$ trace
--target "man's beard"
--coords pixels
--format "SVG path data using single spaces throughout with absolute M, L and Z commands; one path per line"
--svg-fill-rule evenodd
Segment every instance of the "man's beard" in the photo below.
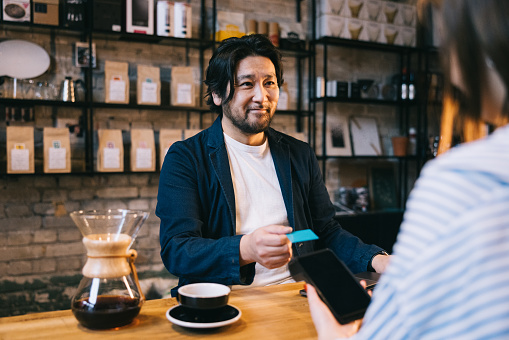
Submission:
M 272 107 L 263 107 L 266 111 L 266 115 L 264 115 L 264 119 L 260 120 L 258 119 L 254 122 L 249 122 L 249 107 L 247 112 L 246 110 L 243 116 L 233 114 L 231 110 L 229 105 L 223 105 L 223 114 L 231 120 L 232 124 L 244 133 L 249 134 L 256 134 L 261 132 L 265 132 L 269 127 L 273 117 L 272 111 Z M 251 108 L 257 110 L 260 108 Z

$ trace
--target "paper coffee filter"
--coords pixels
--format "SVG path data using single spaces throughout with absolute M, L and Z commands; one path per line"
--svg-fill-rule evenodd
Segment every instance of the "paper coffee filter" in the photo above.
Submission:
M 48 70 L 50 63 L 50 58 L 45 49 L 34 43 L 22 40 L 13 39 L 0 42 L 0 76 L 8 76 L 13 78 L 28 79 L 38 77 Z

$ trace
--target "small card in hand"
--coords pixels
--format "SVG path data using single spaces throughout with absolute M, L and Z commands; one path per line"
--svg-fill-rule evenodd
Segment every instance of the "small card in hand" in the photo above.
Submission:
M 310 229 L 304 229 L 306 230 L 301 230 L 295 231 L 286 235 L 292 243 L 302 242 L 307 241 L 314 240 L 318 239 L 318 236 Z

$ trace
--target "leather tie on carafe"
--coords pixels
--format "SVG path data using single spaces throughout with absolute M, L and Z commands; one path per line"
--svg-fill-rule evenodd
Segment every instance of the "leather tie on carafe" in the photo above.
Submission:
M 128 263 L 132 273 L 133 273 L 134 280 L 137 288 L 140 295 L 140 302 L 141 302 L 145 301 L 145 297 L 141 288 L 138 277 L 136 268 L 134 263 L 137 257 L 137 251 L 133 249 L 130 249 L 127 254 L 123 255 L 109 255 L 97 256 L 87 255 L 88 258 L 127 258 Z

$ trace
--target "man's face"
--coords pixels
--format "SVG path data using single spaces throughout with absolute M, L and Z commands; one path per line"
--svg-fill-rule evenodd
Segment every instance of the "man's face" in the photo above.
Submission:
M 252 135 L 265 131 L 269 126 L 276 109 L 279 96 L 279 89 L 274 65 L 269 58 L 258 56 L 252 56 L 244 58 L 238 63 L 235 76 L 235 92 L 231 101 L 225 105 L 222 105 L 222 99 L 213 93 L 214 104 L 222 106 L 224 119 L 238 132 L 247 135 Z M 227 94 L 231 91 L 228 86 Z

